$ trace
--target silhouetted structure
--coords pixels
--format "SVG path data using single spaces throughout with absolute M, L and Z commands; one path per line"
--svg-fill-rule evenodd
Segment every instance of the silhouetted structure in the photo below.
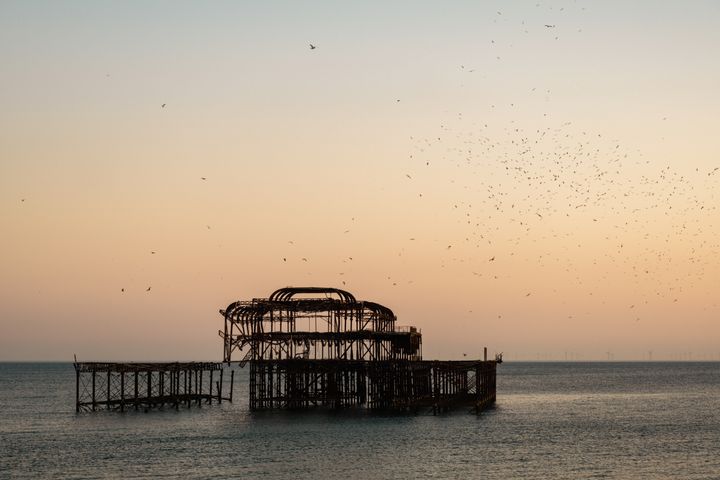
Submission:
M 127 409 L 144 410 L 152 408 L 169 407 L 177 409 L 181 406 L 199 406 L 203 403 L 221 402 L 225 400 L 232 401 L 232 393 L 234 374 L 231 370 L 229 397 L 223 397 L 223 365 L 219 363 L 196 362 L 182 363 L 123 363 L 89 362 L 80 363 L 76 361 L 74 365 L 76 372 L 76 411 L 116 410 L 123 411 Z
M 219 312 L 225 317 L 225 330 L 218 333 L 224 340 L 224 361 L 230 363 L 234 352 L 245 352 L 239 363 L 241 367 L 249 362 L 249 398 L 251 410 L 362 406 L 374 410 L 416 411 L 426 407 L 437 413 L 455 406 L 468 406 L 479 412 L 495 401 L 496 364 L 502 360 L 444 361 L 422 361 L 422 334 L 417 328 L 396 326 L 396 317 L 390 309 L 376 303 L 356 300 L 349 292 L 332 288 L 303 287 L 278 289 L 267 298 L 235 302 Z

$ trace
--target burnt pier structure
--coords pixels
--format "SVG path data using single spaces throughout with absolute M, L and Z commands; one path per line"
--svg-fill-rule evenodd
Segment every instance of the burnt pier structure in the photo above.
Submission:
M 434 361 L 422 360 L 422 334 L 415 326 L 396 326 L 397 318 L 389 308 L 374 302 L 359 301 L 349 292 L 333 288 L 304 287 L 290 288 L 278 289 L 268 297 L 233 303 L 220 312 L 224 318 L 224 329 L 219 332 L 224 342 L 224 362 L 239 361 L 239 366 L 249 365 L 249 405 L 251 410 L 362 407 L 372 410 L 386 410 L 416 412 L 429 411 L 436 414 L 457 407 L 466 407 L 477 413 L 496 402 L 496 365 L 503 360 Z
M 234 371 L 231 371 L 229 391 L 223 396 L 224 379 L 223 374 L 223 364 L 206 362 L 140 363 L 81 362 L 74 361 L 76 376 L 76 412 L 104 410 L 140 410 L 145 411 L 155 408 L 175 408 L 197 406 L 214 402 L 220 403 L 224 400 L 231 401 L 234 377 Z

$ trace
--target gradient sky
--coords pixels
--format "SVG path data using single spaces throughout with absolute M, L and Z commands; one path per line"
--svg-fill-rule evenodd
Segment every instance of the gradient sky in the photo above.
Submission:
M 265 296 L 283 285 L 336 286 L 393 308 L 401 324 L 422 327 L 426 359 L 479 355 L 485 345 L 511 359 L 647 359 L 720 359 L 720 211 L 720 61 L 720 3 L 714 1 L 400 2 L 44 2 L 3 0 L 0 11 L 0 360 L 114 360 L 220 359 L 222 318 L 217 311 L 235 300 Z

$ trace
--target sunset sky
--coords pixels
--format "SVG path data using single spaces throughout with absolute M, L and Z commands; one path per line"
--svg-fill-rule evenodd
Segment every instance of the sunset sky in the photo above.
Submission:
M 392 308 L 401 324 L 421 327 L 425 358 L 479 356 L 483 346 L 512 360 L 615 359 L 720 359 L 720 60 L 720 3 L 715 1 L 349 2 L 47 2 L 3 0 L 0 11 L 0 360 L 123 360 L 201 360 L 222 358 L 220 309 L 235 300 L 262 297 L 283 286 L 334 286 Z

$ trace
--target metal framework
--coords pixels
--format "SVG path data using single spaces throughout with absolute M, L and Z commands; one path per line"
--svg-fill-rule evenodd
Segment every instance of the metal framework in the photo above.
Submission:
M 224 330 L 218 332 L 224 342 L 224 362 L 231 363 L 234 353 L 240 353 L 239 366 L 250 365 L 249 382 L 250 410 L 283 408 L 341 407 L 360 406 L 375 410 L 417 411 L 426 407 L 437 413 L 455 406 L 471 406 L 477 413 L 495 401 L 495 376 L 497 360 L 453 361 L 422 361 L 422 332 L 414 327 L 396 326 L 396 317 L 390 309 L 374 302 L 359 301 L 349 292 L 333 288 L 299 287 L 278 289 L 267 298 L 234 302 L 220 312 L 225 320 Z
M 183 405 L 189 407 L 193 405 L 201 406 L 203 402 L 209 404 L 216 400 L 219 404 L 224 400 L 232 401 L 232 392 L 235 372 L 231 370 L 229 397 L 223 397 L 223 365 L 219 363 L 196 362 L 184 363 L 124 363 L 88 362 L 80 363 L 76 361 L 74 365 L 76 373 L 76 412 L 103 410 L 116 410 L 123 411 L 130 409 L 146 411 L 151 408 L 171 407 L 177 409 Z

